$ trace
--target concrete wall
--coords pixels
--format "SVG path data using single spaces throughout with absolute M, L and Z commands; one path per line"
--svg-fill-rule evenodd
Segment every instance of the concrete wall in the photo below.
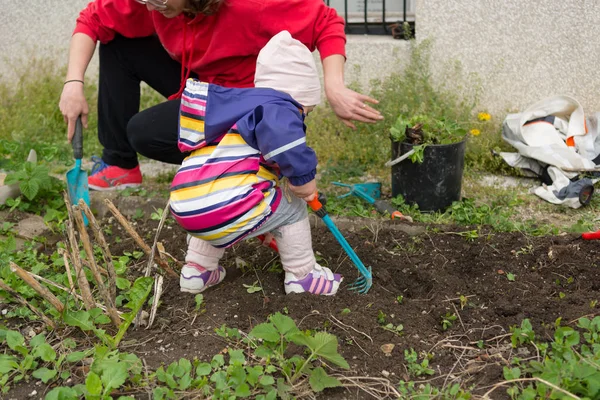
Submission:
M 67 61 L 67 55 L 68 41 L 75 26 L 75 21 L 80 10 L 87 4 L 90 0 L 33 0 L 25 2 L 21 0 L 1 0 L 2 10 L 0 14 L 0 74 L 3 79 L 13 79 L 18 72 L 19 66 L 29 58 L 38 57 L 50 57 L 56 60 L 58 65 L 65 65 Z M 91 70 L 95 72 L 97 63 L 92 64 Z
M 594 0 L 419 0 L 417 4 L 417 38 L 432 37 L 435 41 L 433 58 L 437 63 L 451 58 L 460 60 L 467 71 L 477 73 L 482 80 L 484 92 L 482 103 L 495 113 L 510 108 L 519 109 L 545 97 L 557 94 L 570 94 L 581 102 L 586 112 L 600 111 L 600 81 L 598 71 L 600 67 L 600 1 Z
M 417 0 L 417 39 L 434 38 L 433 67 L 441 75 L 450 60 L 459 60 L 467 72 L 476 74 L 483 83 L 483 105 L 492 112 L 503 112 L 508 109 L 519 109 L 539 99 L 556 94 L 569 94 L 580 100 L 587 111 L 600 111 L 600 82 L 597 71 L 600 65 L 600 23 L 596 20 L 600 12 L 600 1 L 593 0 Z M 19 65 L 20 60 L 35 56 L 51 56 L 61 65 L 66 62 L 68 41 L 78 12 L 89 0 L 31 0 L 24 4 L 21 0 L 2 0 L 3 10 L 0 16 L 0 73 L 6 80 L 14 77 L 13 65 Z M 407 54 L 407 43 L 390 37 L 353 35 L 348 37 L 346 82 L 356 81 L 367 86 L 370 79 L 386 77 L 390 72 L 400 70 Z M 97 72 L 97 57 L 90 67 L 90 76 Z

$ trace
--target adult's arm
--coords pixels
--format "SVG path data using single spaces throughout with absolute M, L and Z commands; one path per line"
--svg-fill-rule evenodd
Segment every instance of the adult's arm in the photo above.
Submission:
M 129 38 L 151 36 L 154 32 L 154 27 L 150 11 L 143 5 L 130 0 L 96 0 L 89 3 L 79 15 L 75 29 L 70 44 L 66 79 L 60 99 L 59 106 L 64 119 L 68 126 L 67 133 L 68 141 L 72 138 L 77 118 L 81 115 L 83 124 L 87 127 L 87 119 L 89 108 L 83 92 L 83 84 L 76 81 L 84 81 L 84 76 L 95 49 L 97 41 L 108 44 L 118 33 Z
M 378 101 L 368 96 L 358 93 L 347 88 L 344 81 L 344 73 L 346 36 L 344 30 L 344 20 L 339 16 L 334 8 L 329 7 L 321 0 L 286 0 L 268 1 L 264 0 L 260 16 L 260 28 L 267 41 L 273 36 L 283 30 L 288 30 L 293 37 L 307 46 L 311 52 L 318 48 L 323 65 L 325 93 L 336 115 L 349 127 L 355 128 L 353 121 L 359 121 L 369 123 L 375 123 L 383 118 L 379 112 L 365 103 L 377 104 Z
M 59 107 L 64 119 L 68 126 L 67 132 L 68 142 L 72 139 L 77 118 L 81 116 L 83 125 L 87 128 L 87 121 L 89 112 L 89 108 L 84 93 L 84 76 L 97 44 L 88 35 L 81 33 L 75 33 L 71 39 L 66 79 L 60 99 Z
M 377 100 L 366 95 L 354 91 L 346 87 L 344 81 L 344 71 L 345 57 L 338 54 L 333 54 L 322 60 L 324 77 L 325 92 L 328 100 L 334 112 L 343 123 L 354 130 L 355 126 L 352 121 L 359 121 L 367 123 L 376 123 L 384 118 L 379 111 L 371 107 L 366 103 L 378 104 Z

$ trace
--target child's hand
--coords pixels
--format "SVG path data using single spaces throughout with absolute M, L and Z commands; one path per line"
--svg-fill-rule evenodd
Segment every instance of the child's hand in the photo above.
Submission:
M 316 181 L 313 179 L 307 183 L 299 186 L 295 186 L 288 182 L 288 185 L 290 189 L 295 196 L 304 200 L 308 202 L 308 201 L 312 200 L 317 190 Z

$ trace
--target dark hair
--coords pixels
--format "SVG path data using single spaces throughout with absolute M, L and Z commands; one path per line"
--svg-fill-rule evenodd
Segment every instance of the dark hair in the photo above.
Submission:
M 214 14 L 225 0 L 188 0 L 185 8 L 185 12 L 192 14 L 200 14 L 209 15 Z

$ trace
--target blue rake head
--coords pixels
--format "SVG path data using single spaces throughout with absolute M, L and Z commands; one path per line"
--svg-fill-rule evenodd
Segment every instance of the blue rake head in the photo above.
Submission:
M 349 192 L 343 195 L 338 196 L 338 198 L 342 198 L 347 197 L 353 195 L 364 198 L 366 196 L 374 200 L 381 198 L 381 182 L 370 182 L 358 184 L 347 184 L 339 182 L 332 182 L 333 185 L 350 188 Z
M 372 286 L 373 282 L 372 275 L 372 269 L 369 265 L 368 270 L 369 273 L 364 275 L 360 277 L 348 286 L 348 290 L 357 292 L 362 294 L 366 294 Z

